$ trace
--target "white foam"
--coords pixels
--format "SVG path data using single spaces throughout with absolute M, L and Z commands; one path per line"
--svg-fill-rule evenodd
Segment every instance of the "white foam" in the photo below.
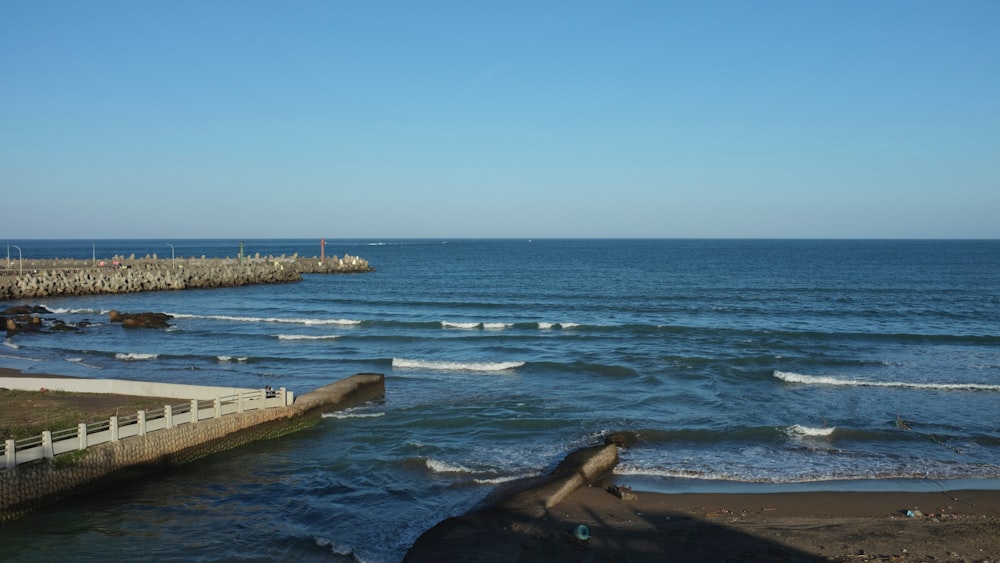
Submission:
M 582 325 L 579 323 L 565 322 L 547 322 L 539 321 L 537 324 L 539 329 L 544 330 L 549 330 L 558 328 L 566 330 L 567 329 L 572 329 L 580 327 Z
M 77 364 L 77 365 L 97 370 L 104 369 L 103 367 L 89 364 L 84 362 L 82 358 L 66 358 L 65 361 Z
M 393 358 L 392 365 L 395 368 L 428 369 L 431 370 L 454 371 L 479 371 L 488 372 L 505 371 L 514 369 L 523 366 L 525 362 L 457 362 L 435 361 L 416 360 L 400 358 Z
M 353 555 L 353 548 L 348 545 L 338 545 L 331 539 L 315 536 L 314 539 L 317 545 L 321 547 L 329 547 L 333 554 L 343 557 L 348 557 Z
M 612 470 L 615 475 L 628 476 L 641 476 L 675 478 L 706 480 L 710 481 L 723 480 L 734 480 L 733 476 L 729 474 L 721 472 L 712 473 L 694 470 L 690 470 L 663 468 L 654 468 L 640 467 L 625 463 L 621 463 Z
M 15 350 L 20 348 L 20 346 L 9 339 L 5 339 L 4 344 L 6 346 L 10 348 Z
M 470 329 L 476 329 L 481 327 L 483 323 L 473 322 L 460 322 L 440 321 L 443 328 Z
M 827 437 L 832 435 L 837 427 L 810 427 L 795 424 L 784 428 L 785 433 L 790 436 L 809 437 Z
M 335 411 L 337 412 L 322 413 L 321 417 L 324 418 L 344 419 L 359 418 L 376 418 L 385 416 L 385 412 L 376 412 L 364 413 L 345 411 Z
M 472 473 L 472 470 L 460 465 L 456 465 L 430 458 L 429 457 L 426 461 L 426 466 L 435 473 Z
M 100 310 L 89 308 L 76 308 L 54 307 L 50 307 L 44 304 L 39 305 L 54 314 L 95 314 L 104 315 L 108 314 L 111 310 Z
M 344 319 L 291 318 L 265 317 L 254 317 L 223 315 L 197 315 L 177 313 L 170 313 L 173 317 L 178 318 L 218 320 L 239 322 L 256 323 L 294 324 L 313 325 L 328 325 L 351 326 L 361 324 L 360 320 Z
M 489 323 L 483 323 L 483 328 L 491 330 L 500 330 L 508 328 L 511 325 L 508 323 L 491 322 Z
M 341 337 L 338 335 L 306 335 L 284 334 L 279 334 L 275 336 L 280 340 L 333 340 Z
M 235 357 L 229 356 L 221 355 L 217 356 L 217 360 L 222 363 L 227 363 L 232 362 L 243 363 L 247 362 L 249 358 L 245 356 L 241 357 Z
M 481 484 L 494 485 L 538 476 L 540 473 L 537 472 L 533 473 L 529 473 L 521 475 L 501 476 L 489 478 L 476 478 L 472 480 L 476 483 Z
M 1000 385 L 973 383 L 934 383 L 886 382 L 870 381 L 829 376 L 815 376 L 774 370 L 773 377 L 791 383 L 808 384 L 813 385 L 879 387 L 942 390 L 955 390 L 1000 391 Z
M 116 353 L 115 358 L 119 360 L 130 361 L 150 360 L 155 359 L 159 356 L 159 354 L 147 353 Z
M 34 358 L 15 356 L 10 355 L 0 354 L 0 358 L 10 359 L 24 361 L 37 362 L 46 361 L 40 358 Z M 19 347 L 15 345 L 15 348 L 19 348 Z

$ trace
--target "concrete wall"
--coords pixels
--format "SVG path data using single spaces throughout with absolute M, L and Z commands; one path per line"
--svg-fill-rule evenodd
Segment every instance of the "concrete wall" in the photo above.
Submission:
M 123 477 L 152 475 L 151 471 L 186 463 L 211 454 L 231 449 L 253 441 L 276 438 L 318 423 L 323 412 L 348 408 L 384 396 L 384 376 L 380 374 L 357 374 L 350 377 L 302 395 L 290 406 L 234 414 L 108 443 L 23 466 L 11 471 L 0 471 L 0 522 L 18 517 L 29 512 L 80 493 L 113 484 Z
M 61 391 L 83 393 L 103 393 L 185 399 L 211 400 L 220 397 L 225 397 L 255 390 L 247 388 L 204 386 L 128 380 L 77 378 L 71 377 L 5 377 L 0 380 L 0 386 L 8 389 L 37 391 L 43 388 L 52 391 Z

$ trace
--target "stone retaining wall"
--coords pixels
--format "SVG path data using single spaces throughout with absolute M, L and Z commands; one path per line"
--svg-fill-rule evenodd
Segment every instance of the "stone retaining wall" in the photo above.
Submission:
M 125 476 L 145 475 L 154 470 L 186 463 L 211 454 L 231 449 L 255 441 L 279 437 L 318 424 L 323 412 L 344 409 L 385 396 L 384 376 L 380 374 L 358 374 L 300 396 L 292 406 L 249 411 L 183 425 L 92 447 L 20 467 L 15 470 L 0 471 L 0 522 L 16 518 L 34 510 L 80 493 L 112 484 Z
M 358 273 L 374 271 L 365 259 L 346 255 L 342 259 L 335 256 L 322 260 L 317 258 L 281 257 L 230 259 L 164 259 L 150 258 L 135 260 L 114 259 L 94 268 L 93 262 L 77 260 L 30 260 L 5 269 L 0 277 L 0 300 L 47 297 L 51 296 L 129 293 L 147 291 L 226 287 L 259 284 L 279 284 L 300 281 L 302 273 Z

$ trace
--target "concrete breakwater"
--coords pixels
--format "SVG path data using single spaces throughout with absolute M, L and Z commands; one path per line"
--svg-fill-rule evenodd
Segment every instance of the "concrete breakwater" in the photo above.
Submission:
M 619 460 L 617 442 L 609 441 L 603 445 L 588 447 L 571 453 L 547 476 L 511 482 L 501 486 L 488 497 L 482 506 L 463 515 L 445 519 L 420 536 L 403 559 L 404 563 L 483 561 L 514 561 L 523 559 L 519 543 L 526 537 L 532 521 L 542 518 L 552 509 L 578 488 L 585 485 L 589 486 L 615 467 Z M 484 547 L 482 537 L 503 538 Z M 575 553 L 566 552 L 559 559 L 573 560 Z
M 130 293 L 149 291 L 228 287 L 259 284 L 276 284 L 298 282 L 305 273 L 360 273 L 373 271 L 367 260 L 353 256 L 320 258 L 282 257 L 258 257 L 216 258 L 160 259 L 154 256 L 140 259 L 117 257 L 99 262 L 82 260 L 33 260 L 12 263 L 0 273 L 0 300 L 47 297 L 65 295 L 84 295 Z
M 79 452 L 62 454 L 53 459 L 30 463 L 13 470 L 0 471 L 0 523 L 78 494 L 114 484 L 123 477 L 133 477 L 192 461 L 211 454 L 235 448 L 254 441 L 276 438 L 318 424 L 324 412 L 346 409 L 385 396 L 384 376 L 380 374 L 358 374 L 301 395 L 289 406 L 240 412 L 93 446 Z

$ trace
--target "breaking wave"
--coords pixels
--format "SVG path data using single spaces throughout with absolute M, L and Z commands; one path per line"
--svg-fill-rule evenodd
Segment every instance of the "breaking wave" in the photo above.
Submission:
M 783 431 L 790 437 L 828 437 L 832 435 L 836 429 L 836 427 L 810 427 L 795 424 L 784 428 Z
M 335 319 L 301 318 L 259 317 L 253 317 L 222 315 L 199 315 L 171 313 L 174 318 L 203 319 L 255 323 L 301 324 L 304 325 L 326 325 L 353 326 L 361 324 L 361 321 L 350 319 Z
M 152 360 L 158 358 L 160 354 L 150 353 L 116 353 L 115 356 L 116 359 L 126 361 L 137 361 Z
M 284 334 L 279 334 L 275 337 L 280 340 L 287 340 L 291 341 L 296 340 L 333 340 L 341 337 L 338 335 L 306 335 Z
M 858 379 L 852 379 L 830 376 L 815 376 L 775 370 L 773 374 L 775 378 L 790 383 L 815 385 L 900 388 L 943 390 L 1000 391 L 1000 385 L 976 383 L 934 383 L 888 382 L 869 381 Z
M 426 458 L 426 465 L 432 472 L 441 474 L 444 473 L 472 473 L 475 471 L 458 464 L 452 464 L 431 458 Z
M 436 361 L 417 360 L 400 358 L 392 358 L 392 364 L 393 368 L 422 369 L 448 371 L 470 371 L 493 372 L 513 370 L 524 365 L 526 362 L 458 362 Z

